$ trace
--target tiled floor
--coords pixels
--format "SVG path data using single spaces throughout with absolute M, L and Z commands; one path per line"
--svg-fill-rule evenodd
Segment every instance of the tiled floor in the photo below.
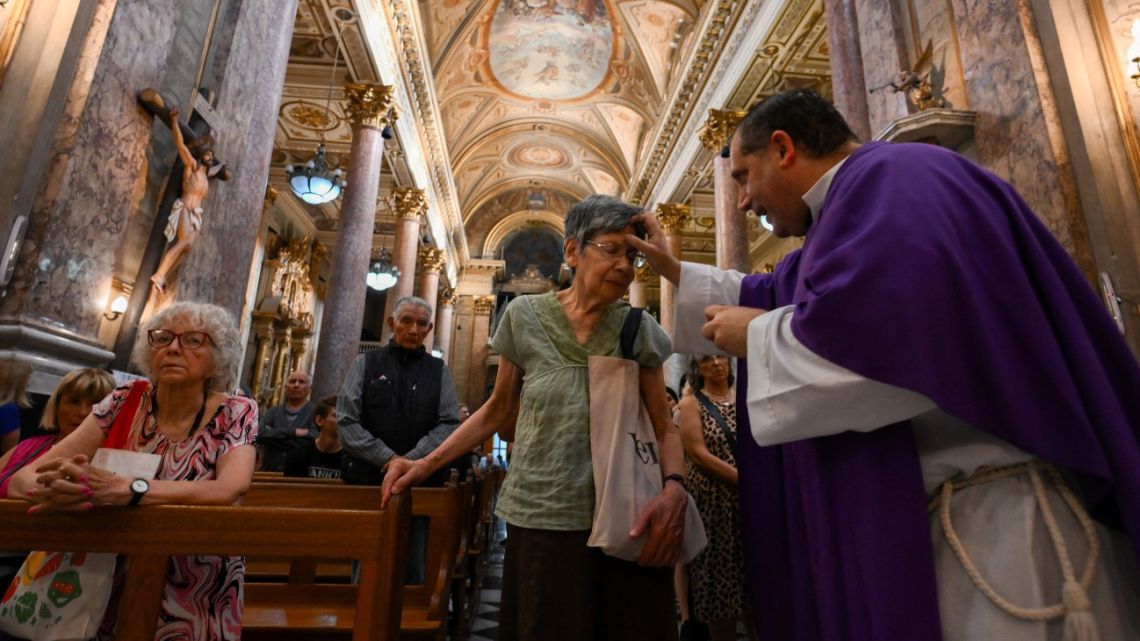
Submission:
M 496 519 L 496 524 L 499 528 L 495 535 L 496 543 L 492 549 L 487 570 L 480 595 L 480 601 L 477 614 L 471 625 L 471 635 L 467 641 L 498 641 L 499 612 L 501 600 L 501 589 L 503 568 L 504 546 L 502 542 L 506 535 L 505 524 Z

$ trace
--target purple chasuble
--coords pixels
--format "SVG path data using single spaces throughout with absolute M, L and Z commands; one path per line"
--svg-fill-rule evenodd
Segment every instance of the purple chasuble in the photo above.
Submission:
M 1140 368 L 1094 291 L 1063 249 L 1006 182 L 955 153 L 931 145 L 868 143 L 851 155 L 832 182 L 817 223 L 810 228 L 803 250 L 786 258 L 773 274 L 745 278 L 740 304 L 768 309 L 795 304 L 791 330 L 810 351 L 861 376 L 927 395 L 942 410 L 1040 458 L 1066 467 L 1076 475 L 1091 513 L 1107 525 L 1126 529 L 1140 558 L 1140 445 L 1134 428 L 1140 424 Z M 941 638 L 929 521 L 919 462 L 910 426 L 905 422 L 866 433 L 851 432 L 760 448 L 751 437 L 747 412 L 740 412 L 740 491 L 747 574 L 760 637 L 806 641 L 935 640 Z M 745 407 L 746 382 L 739 383 L 738 403 Z

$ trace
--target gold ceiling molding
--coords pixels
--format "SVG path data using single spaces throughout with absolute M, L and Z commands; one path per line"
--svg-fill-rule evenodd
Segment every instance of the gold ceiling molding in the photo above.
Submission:
M 700 96 L 715 62 L 747 3 L 742 0 L 715 0 L 715 6 L 710 10 L 705 29 L 694 47 L 684 78 L 671 94 L 666 114 L 656 132 L 650 152 L 645 155 L 645 161 L 632 184 L 629 200 L 640 203 L 658 176 L 663 162 L 672 149 L 681 127 L 688 118 L 694 103 Z
M 471 259 L 454 188 L 451 178 L 451 163 L 444 140 L 438 112 L 433 98 L 434 90 L 430 77 L 431 66 L 419 45 L 421 39 L 420 26 L 415 18 L 417 12 L 404 0 L 391 0 L 381 4 L 399 55 L 403 57 L 401 68 L 407 78 L 413 104 L 417 107 L 416 121 L 428 146 L 426 160 L 440 200 L 441 209 L 448 215 L 444 218 L 445 228 L 453 242 L 460 270 Z
M 711 151 L 718 152 L 728 143 L 730 136 L 737 125 L 746 114 L 744 110 L 731 110 L 709 109 L 706 121 L 699 133 L 699 138 L 702 144 Z
M 349 120 L 355 125 L 380 129 L 395 121 L 396 116 L 393 108 L 393 85 L 382 85 L 367 83 L 345 83 L 345 95 L 348 100 L 346 111 Z

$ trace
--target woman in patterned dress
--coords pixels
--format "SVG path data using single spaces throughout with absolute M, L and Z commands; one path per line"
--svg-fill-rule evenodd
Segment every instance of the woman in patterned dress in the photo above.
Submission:
M 141 399 L 132 421 L 126 449 L 159 455 L 161 461 L 154 480 L 143 482 L 90 467 L 89 460 L 100 447 L 133 388 L 130 384 L 118 388 L 97 405 L 82 425 L 47 453 L 39 465 L 28 466 L 12 478 L 9 495 L 27 497 L 39 504 L 31 509 L 90 509 L 94 507 L 169 504 L 226 505 L 236 504 L 249 487 L 255 461 L 254 441 L 258 425 L 256 404 L 250 399 L 229 395 L 240 352 L 240 336 L 232 315 L 214 304 L 176 303 L 155 315 L 140 333 L 134 349 L 134 360 L 149 380 L 137 383 Z M 244 574 L 243 557 L 189 556 L 171 558 L 156 640 L 220 641 L 240 638 Z M 116 599 L 113 595 L 99 638 L 112 638 Z
M 740 532 L 735 455 L 736 411 L 730 360 L 725 356 L 703 356 L 691 358 L 689 373 L 692 395 L 686 395 L 679 404 L 679 417 L 690 489 L 702 518 L 708 538 L 708 545 L 689 565 L 692 616 L 708 625 L 711 641 L 731 641 L 735 639 L 736 622 L 741 618 L 745 602 L 742 545 Z M 723 418 L 724 427 L 718 422 L 716 414 Z

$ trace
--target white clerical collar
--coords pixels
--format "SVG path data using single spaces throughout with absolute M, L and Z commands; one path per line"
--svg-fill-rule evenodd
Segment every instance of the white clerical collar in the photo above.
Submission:
M 818 222 L 819 213 L 823 205 L 833 179 L 840 168 L 850 156 L 840 161 L 818 179 L 816 183 L 802 197 L 803 201 L 808 205 L 811 217 L 813 222 Z

